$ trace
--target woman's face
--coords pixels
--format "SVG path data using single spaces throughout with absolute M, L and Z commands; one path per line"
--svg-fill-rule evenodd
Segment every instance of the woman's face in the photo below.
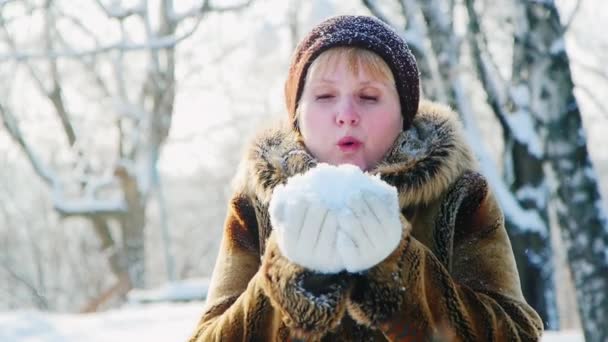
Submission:
M 361 64 L 356 72 L 350 71 L 346 57 L 337 57 L 330 67 L 310 69 L 299 104 L 298 122 L 305 145 L 318 161 L 336 165 L 347 163 L 355 165 L 364 171 L 373 168 L 386 154 L 401 131 L 403 123 L 400 108 L 399 98 L 393 81 L 373 78 Z

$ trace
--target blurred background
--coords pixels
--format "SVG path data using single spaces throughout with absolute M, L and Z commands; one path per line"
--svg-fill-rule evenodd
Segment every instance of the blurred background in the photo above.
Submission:
M 605 32 L 608 4 L 601 0 L 367 0 L 215 0 L 0 0 L 0 265 L 0 313 L 0 336 L 17 322 L 10 312 L 30 312 L 76 314 L 115 310 L 132 303 L 204 300 L 206 280 L 211 274 L 220 239 L 231 182 L 246 143 L 259 127 L 286 116 L 282 91 L 291 53 L 299 40 L 315 23 L 337 14 L 371 14 L 390 24 L 407 40 L 419 63 L 424 97 L 450 105 L 461 115 L 468 139 L 503 208 L 519 268 L 525 296 L 551 330 L 579 330 L 589 342 L 608 340 L 608 225 L 605 200 L 608 190 L 608 39 Z M 186 323 L 189 335 L 198 317 Z M 201 304 L 189 308 L 198 315 Z M 11 338 L 24 338 L 13 330 Z

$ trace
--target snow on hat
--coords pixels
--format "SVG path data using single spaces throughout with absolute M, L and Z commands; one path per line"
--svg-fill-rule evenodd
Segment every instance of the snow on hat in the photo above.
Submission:
M 352 46 L 369 50 L 377 54 L 387 63 L 393 74 L 400 100 L 404 129 L 410 125 L 418 109 L 419 99 L 419 73 L 415 59 L 406 42 L 389 26 L 374 17 L 345 15 L 328 18 L 312 29 L 297 47 L 294 53 L 285 85 L 285 95 L 286 105 L 294 128 L 296 128 L 296 111 L 298 103 L 303 91 L 307 71 L 315 58 L 328 49 L 341 46 Z

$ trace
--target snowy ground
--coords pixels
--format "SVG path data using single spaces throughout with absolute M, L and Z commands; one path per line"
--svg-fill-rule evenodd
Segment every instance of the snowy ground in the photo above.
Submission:
M 0 313 L 0 341 L 5 342 L 108 342 L 134 341 L 161 342 L 172 341 L 186 341 L 198 321 L 203 305 L 201 301 L 183 304 L 162 304 L 131 305 L 122 309 L 93 314 L 55 314 L 32 311 L 24 311 Z M 543 342 L 573 342 L 584 341 L 580 332 L 547 332 Z

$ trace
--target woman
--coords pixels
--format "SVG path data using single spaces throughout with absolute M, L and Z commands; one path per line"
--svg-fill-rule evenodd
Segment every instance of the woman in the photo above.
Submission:
M 442 106 L 419 100 L 419 79 L 415 61 L 405 42 L 390 28 L 372 17 L 344 16 L 327 19 L 312 30 L 296 48 L 284 93 L 291 122 L 262 134 L 253 141 L 239 174 L 237 189 L 232 197 L 204 314 L 191 341 L 240 340 L 270 341 L 296 339 L 338 341 L 377 341 L 462 340 L 467 341 L 538 340 L 542 332 L 542 322 L 523 297 L 512 250 L 505 230 L 503 216 L 483 176 L 475 171 L 473 158 L 463 138 L 457 115 Z M 350 214 L 340 216 L 321 201 L 313 201 L 292 191 L 292 197 L 280 195 L 291 179 L 313 173 L 321 162 L 333 165 L 351 164 L 378 177 L 396 189 L 394 196 L 358 196 L 349 201 Z M 359 228 L 359 234 L 347 235 Z

